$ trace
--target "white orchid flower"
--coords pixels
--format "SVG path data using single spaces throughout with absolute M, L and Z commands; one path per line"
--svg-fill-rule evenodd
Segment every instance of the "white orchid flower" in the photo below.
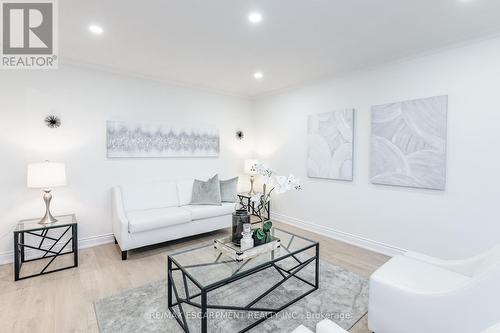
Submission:
M 295 178 L 293 174 L 290 174 L 288 181 L 290 189 L 300 190 L 301 189 L 300 180 L 296 178 Z
M 260 163 L 258 164 L 257 164 L 255 168 L 257 173 L 262 176 L 265 178 L 263 179 L 267 179 L 271 178 L 274 172 L 269 166 L 265 164 Z
M 276 183 L 274 188 L 276 193 L 280 194 L 283 193 L 287 192 L 289 190 L 288 185 L 288 181 L 287 177 L 283 176 L 277 176 L 276 179 Z
M 274 171 L 267 164 L 259 163 L 255 165 L 256 173 L 262 177 L 262 182 L 266 185 L 265 187 L 264 194 L 251 197 L 250 200 L 253 202 L 266 203 L 270 201 L 270 197 L 272 192 L 280 194 L 284 193 L 290 190 L 301 190 L 300 180 L 296 178 L 292 173 L 288 177 L 284 176 L 275 175 Z

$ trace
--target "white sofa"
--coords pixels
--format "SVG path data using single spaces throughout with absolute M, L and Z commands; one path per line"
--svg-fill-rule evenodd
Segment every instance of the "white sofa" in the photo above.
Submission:
M 481 332 L 500 320 L 500 246 L 478 256 L 464 260 L 446 261 L 411 252 L 391 259 L 371 276 L 370 281 L 368 322 L 370 330 L 377 333 L 476 333 Z
M 316 324 L 316 333 L 348 333 L 347 331 L 343 329 L 335 323 L 327 319 L 325 319 Z M 301 325 L 295 329 L 292 333 L 314 333 L 305 326 Z
M 235 203 L 224 203 L 220 206 L 212 205 L 190 205 L 194 179 L 189 180 L 169 181 L 141 184 L 126 184 L 112 188 L 112 208 L 113 230 L 115 241 L 119 246 L 122 252 L 122 259 L 126 260 L 128 250 L 172 240 L 229 227 L 231 226 L 231 215 L 235 209 Z

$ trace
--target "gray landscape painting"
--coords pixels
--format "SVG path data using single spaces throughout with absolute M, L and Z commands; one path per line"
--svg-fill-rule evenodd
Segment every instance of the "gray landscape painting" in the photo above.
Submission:
M 448 96 L 438 96 L 429 98 L 376 106 L 372 107 L 371 116 L 372 131 L 371 140 L 371 183 L 441 190 L 445 190 L 446 181 L 446 149 Z
M 347 109 L 345 110 L 323 113 L 309 116 L 308 123 L 308 150 L 307 171 L 309 177 L 351 181 L 353 178 L 353 146 L 354 124 L 354 109 Z
M 115 157 L 207 157 L 218 156 L 220 150 L 219 135 L 217 129 L 213 128 L 177 128 L 170 125 L 158 123 L 131 123 L 112 121 L 107 121 L 107 156 L 112 158 Z

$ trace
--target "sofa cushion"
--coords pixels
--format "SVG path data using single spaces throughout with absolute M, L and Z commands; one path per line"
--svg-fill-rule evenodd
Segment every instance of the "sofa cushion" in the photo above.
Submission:
M 121 186 L 124 207 L 126 211 L 140 210 L 171 207 L 179 206 L 179 202 L 177 192 L 177 186 L 175 182 L 154 182 L 156 183 L 134 184 L 126 184 Z
M 177 186 L 179 202 L 179 206 L 189 205 L 190 204 L 192 200 L 192 196 L 194 179 L 187 179 L 185 180 L 180 180 L 177 182 Z
M 195 179 L 193 185 L 192 199 L 191 204 L 194 205 L 221 205 L 221 198 L 220 185 L 218 175 L 215 176 L 206 181 L 203 181 Z
M 224 202 L 237 202 L 238 198 L 238 177 L 234 178 L 220 181 L 221 201 Z
M 192 220 L 197 220 L 226 215 L 232 214 L 235 210 L 235 203 L 222 203 L 222 206 L 210 205 L 190 205 L 181 207 L 191 212 Z
M 174 225 L 191 222 L 191 214 L 189 210 L 179 207 L 171 207 L 167 208 L 151 209 L 127 212 L 127 216 L 129 221 L 129 233 L 136 233 L 156 229 L 167 227 Z

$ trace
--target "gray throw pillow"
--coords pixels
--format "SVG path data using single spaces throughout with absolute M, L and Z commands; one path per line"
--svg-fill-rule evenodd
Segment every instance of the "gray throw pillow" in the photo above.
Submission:
M 193 185 L 192 199 L 191 204 L 198 205 L 221 205 L 221 193 L 219 180 L 217 174 L 215 176 L 206 181 L 203 181 L 195 179 Z
M 221 180 L 220 182 L 221 198 L 222 202 L 237 202 L 238 194 L 237 196 L 238 177 L 236 177 L 231 179 L 225 180 Z

